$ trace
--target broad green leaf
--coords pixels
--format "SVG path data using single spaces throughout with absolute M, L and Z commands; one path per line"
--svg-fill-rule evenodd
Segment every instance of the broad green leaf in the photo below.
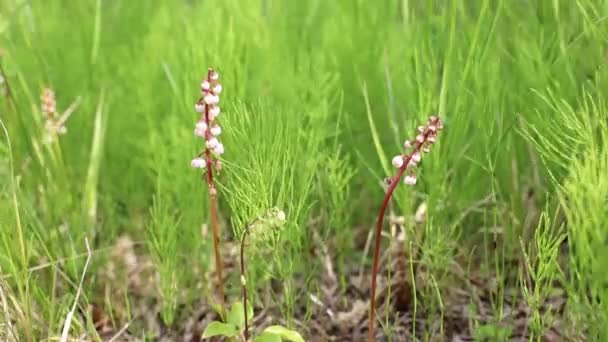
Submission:
M 282 340 L 280 336 L 276 334 L 266 332 L 256 337 L 253 341 L 254 342 L 282 342 Z
M 226 321 L 240 329 L 244 328 L 244 320 L 243 303 L 239 301 L 234 303 L 231 308 L 227 315 Z M 248 321 L 253 317 L 253 308 L 248 303 L 247 312 Z
M 274 325 L 269 327 L 264 330 L 264 333 L 268 333 L 275 334 L 281 337 L 282 339 L 287 340 L 293 342 L 305 342 L 302 336 L 297 332 L 278 325 Z
M 239 331 L 237 327 L 232 324 L 229 324 L 216 321 L 212 321 L 206 328 L 202 336 L 203 339 L 215 336 L 219 336 L 232 337 L 237 335 Z

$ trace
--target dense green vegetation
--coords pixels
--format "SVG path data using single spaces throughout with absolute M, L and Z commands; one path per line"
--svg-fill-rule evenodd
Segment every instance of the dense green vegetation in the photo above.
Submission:
M 604 341 L 608 335 L 608 243 L 608 0 L 544 1 L 271 0 L 61 1 L 0 0 L 0 61 L 5 78 L 0 113 L 3 129 L 0 147 L 0 339 L 37 340 L 59 337 L 76 296 L 87 258 L 85 238 L 93 250 L 69 335 L 99 339 L 92 311 L 104 312 L 116 334 L 126 323 L 132 335 L 152 338 L 156 332 L 146 330 L 136 309 L 135 298 L 154 298 L 163 325 L 176 327 L 210 297 L 213 264 L 212 241 L 205 224 L 209 221 L 207 186 L 189 162 L 203 144 L 191 133 L 198 116 L 194 109 L 208 66 L 218 69 L 222 86 L 223 170 L 217 179 L 222 243 L 229 261 L 244 225 L 273 206 L 283 209 L 288 217 L 277 241 L 249 261 L 248 288 L 256 309 L 271 306 L 277 319 L 307 335 L 307 323 L 317 309 L 308 294 L 320 292 L 326 260 L 313 251 L 327 248 L 340 284 L 341 300 L 348 302 L 347 288 L 353 271 L 363 267 L 367 276 L 372 256 L 361 246 L 374 223 L 383 195 L 383 178 L 395 173 L 389 162 L 430 114 L 437 113 L 447 122 L 434 151 L 423 159 L 416 187 L 398 186 L 390 215 L 403 216 L 406 224 L 387 227 L 386 243 L 403 244 L 424 281 L 411 284 L 418 289 L 410 310 L 422 310 L 426 319 L 441 321 L 454 288 L 471 290 L 454 269 L 459 265 L 465 277 L 491 279 L 493 289 L 491 322 L 501 322 L 506 294 L 514 288 L 529 310 L 529 334 L 535 339 L 545 334 L 556 318 L 563 338 Z M 54 90 L 60 114 L 74 104 L 65 134 L 48 143 L 40 96 L 45 86 Z M 147 266 L 120 275 L 116 252 L 126 244 Z M 541 309 L 542 304 L 559 289 L 567 303 L 563 314 Z M 238 299 L 240 290 L 237 270 L 226 281 L 229 298 Z M 145 291 L 127 281 L 147 273 L 155 280 Z M 421 224 L 411 219 L 423 202 L 427 210 Z M 388 322 L 392 312 L 383 310 L 378 320 Z M 395 238 L 400 228 L 407 232 L 405 240 Z M 488 332 L 489 322 L 473 325 Z M 390 323 L 381 327 L 390 337 Z

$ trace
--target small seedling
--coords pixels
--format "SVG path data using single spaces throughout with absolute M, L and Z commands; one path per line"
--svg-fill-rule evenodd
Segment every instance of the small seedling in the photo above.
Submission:
M 219 96 L 222 91 L 222 86 L 218 83 L 219 75 L 215 70 L 209 68 L 207 76 L 201 83 L 201 96 L 195 105 L 195 111 L 201 115 L 195 126 L 194 134 L 198 137 L 205 139 L 205 147 L 204 151 L 198 154 L 191 162 L 192 167 L 204 170 L 203 176 L 207 183 L 209 191 L 211 223 L 213 234 L 214 251 L 217 277 L 218 279 L 218 294 L 220 301 L 220 315 L 225 314 L 223 271 L 223 267 L 220 249 L 220 235 L 217 220 L 217 190 L 214 183 L 213 168 L 219 173 L 221 169 L 221 163 L 218 157 L 224 153 L 224 146 L 219 140 L 219 136 L 222 131 L 216 120 L 220 113 L 219 100 Z
M 242 302 L 237 302 L 232 305 L 231 309 L 226 318 L 226 322 L 214 321 L 207 326 L 203 334 L 203 338 L 215 336 L 222 336 L 234 339 L 240 336 L 241 340 L 246 342 L 250 342 L 249 326 L 248 319 L 253 316 L 253 311 L 252 306 L 248 304 L 245 253 L 247 245 L 247 237 L 251 237 L 255 248 L 266 241 L 271 240 L 275 232 L 283 226 L 287 217 L 284 212 L 277 208 L 273 208 L 266 213 L 258 217 L 245 226 L 241 235 L 240 256 L 240 265 L 242 293 Z M 256 336 L 253 340 L 255 342 L 280 342 L 284 340 L 295 342 L 304 342 L 303 338 L 298 332 L 291 330 L 279 325 L 275 325 L 265 328 L 260 335 Z
M 404 144 L 404 153 L 396 156 L 392 160 L 392 165 L 399 170 L 396 175 L 392 178 L 387 179 L 388 188 L 378 214 L 376 229 L 371 278 L 370 297 L 369 324 L 369 341 L 373 342 L 375 338 L 374 329 L 375 316 L 376 276 L 377 276 L 381 234 L 385 212 L 389 203 L 393 193 L 404 174 L 408 172 L 404 179 L 404 183 L 411 186 L 415 185 L 417 180 L 414 169 L 422 159 L 422 154 L 430 152 L 431 146 L 435 143 L 438 131 L 443 130 L 443 123 L 439 117 L 431 116 L 428 120 L 426 126 L 419 126 L 417 129 L 418 133 L 414 141 L 406 140 Z
M 226 337 L 231 341 L 237 341 L 250 342 L 251 340 L 244 335 L 245 319 L 246 315 L 253 316 L 253 308 L 249 305 L 245 305 L 241 302 L 235 302 L 232 306 L 226 317 L 226 322 L 212 321 L 206 328 L 201 338 L 205 339 L 218 336 Z M 264 329 L 261 334 L 253 338 L 252 342 L 280 342 L 284 341 L 297 342 L 304 342 L 303 338 L 298 332 L 291 330 L 279 325 L 273 325 Z

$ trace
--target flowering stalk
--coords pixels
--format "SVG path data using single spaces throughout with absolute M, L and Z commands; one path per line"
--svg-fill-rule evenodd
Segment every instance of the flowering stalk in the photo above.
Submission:
M 214 70 L 209 68 L 207 76 L 201 83 L 201 96 L 195 105 L 195 110 L 201 115 L 195 126 L 194 134 L 198 137 L 205 139 L 205 147 L 204 151 L 198 154 L 191 162 L 192 167 L 204 170 L 206 180 L 209 190 L 211 222 L 213 233 L 213 239 L 216 270 L 218 281 L 218 289 L 221 306 L 221 315 L 223 316 L 225 312 L 225 304 L 223 274 L 223 267 L 219 245 L 220 235 L 217 222 L 217 191 L 215 187 L 213 173 L 214 167 L 218 174 L 221 169 L 221 162 L 217 158 L 224 153 L 224 147 L 218 138 L 221 133 L 221 128 L 216 120 L 220 113 L 219 98 L 222 88 L 218 81 L 220 75 Z
M 421 161 L 422 153 L 429 153 L 431 147 L 436 141 L 438 131 L 444 128 L 441 119 L 435 116 L 431 116 L 428 120 L 426 126 L 419 126 L 417 135 L 414 142 L 407 140 L 404 142 L 405 153 L 395 156 L 392 160 L 392 165 L 399 169 L 397 173 L 392 179 L 388 179 L 388 188 L 380 209 L 377 221 L 375 239 L 371 279 L 370 296 L 369 325 L 369 341 L 374 342 L 375 303 L 376 295 L 376 279 L 378 268 L 378 264 L 381 234 L 385 212 L 392 195 L 404 173 L 408 172 L 404 179 L 404 183 L 412 186 L 416 184 L 416 176 L 414 172 L 414 167 Z
M 267 238 L 268 236 L 269 229 L 280 228 L 286 220 L 286 214 L 281 210 L 277 208 L 272 208 L 265 216 L 256 218 L 244 228 L 241 239 L 240 254 L 240 278 L 242 290 L 242 296 L 244 316 L 244 333 L 245 341 L 249 341 L 249 331 L 247 309 L 247 285 L 245 261 L 245 256 L 246 238 L 254 228 L 257 228 L 255 233 L 256 240 L 261 240 Z

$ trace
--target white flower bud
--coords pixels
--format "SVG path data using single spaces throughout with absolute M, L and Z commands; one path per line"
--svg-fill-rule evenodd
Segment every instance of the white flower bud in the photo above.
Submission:
M 217 81 L 219 78 L 219 74 L 214 70 L 210 72 L 210 76 L 209 78 L 213 81 Z
M 206 104 L 210 105 L 214 105 L 218 103 L 219 103 L 219 97 L 211 94 L 207 94 L 209 95 L 205 95 L 204 100 Z
M 418 126 L 417 129 L 419 133 L 423 133 L 425 129 L 425 127 L 423 126 Z
M 204 80 L 201 84 L 201 89 L 204 91 L 208 91 L 210 88 L 210 83 L 206 80 Z
M 417 151 L 413 153 L 411 157 L 411 161 L 417 164 L 421 161 L 421 154 Z
M 199 137 L 205 137 L 205 134 L 207 129 L 207 125 L 205 122 L 201 121 L 198 121 L 195 127 L 194 134 Z
M 213 137 L 211 139 L 207 140 L 206 145 L 206 147 L 210 149 L 214 149 L 218 146 L 219 142 L 217 138 Z
M 195 106 L 195 111 L 199 113 L 203 113 L 204 111 L 204 104 L 200 103 L 196 103 Z
M 219 125 L 215 125 L 211 127 L 210 132 L 213 136 L 218 136 L 220 135 L 222 131 L 220 126 Z
M 216 118 L 220 113 L 220 107 L 216 105 L 213 106 L 212 105 L 209 111 L 209 114 L 214 116 L 212 117 Z
M 416 184 L 416 176 L 413 174 L 408 174 L 404 179 L 404 183 L 408 185 L 412 186 Z
M 222 88 L 221 84 L 216 84 L 213 89 L 213 92 L 217 95 L 218 95 L 222 92 L 223 88 Z
M 202 169 L 206 167 L 206 162 L 204 159 L 200 158 L 194 158 L 191 162 L 191 166 L 195 168 L 199 168 Z
M 392 160 L 392 164 L 395 168 L 399 168 L 403 166 L 404 160 L 402 155 L 396 155 Z
M 423 143 L 425 139 L 425 138 L 423 134 L 419 134 L 418 136 L 417 134 L 416 141 L 419 143 Z
M 218 143 L 213 149 L 213 153 L 219 156 L 220 154 L 221 156 L 224 152 L 224 147 L 222 143 Z
M 412 144 L 410 140 L 406 140 L 404 143 L 404 148 L 408 149 L 412 147 Z

